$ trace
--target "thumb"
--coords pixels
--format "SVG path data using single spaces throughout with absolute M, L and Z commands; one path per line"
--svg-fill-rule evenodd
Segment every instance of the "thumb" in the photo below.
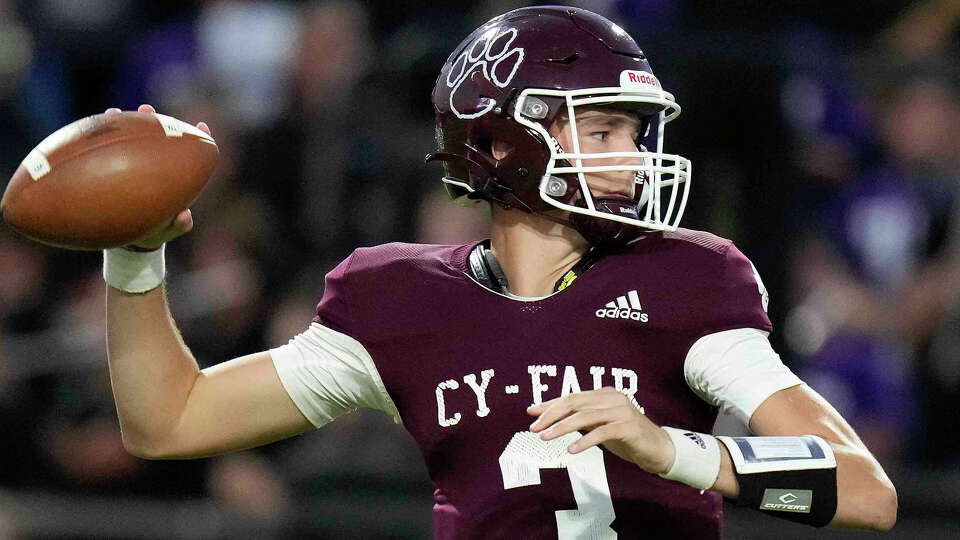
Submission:
M 185 209 L 178 214 L 174 219 L 172 223 L 172 227 L 176 232 L 178 236 L 188 232 L 192 229 L 194 224 L 191 209 Z
M 134 248 L 150 250 L 156 249 L 165 243 L 178 237 L 190 231 L 193 227 L 193 220 L 191 211 L 188 209 L 182 211 L 164 227 L 156 232 L 152 233 L 133 244 Z

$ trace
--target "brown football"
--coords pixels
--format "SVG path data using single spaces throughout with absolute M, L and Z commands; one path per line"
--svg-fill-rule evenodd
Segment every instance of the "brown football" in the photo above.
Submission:
M 218 158 L 218 148 L 213 138 L 196 127 L 174 118 L 160 114 L 132 112 L 89 116 L 63 127 L 46 138 L 29 153 L 12 176 L 0 203 L 4 220 L 15 230 L 32 239 L 53 246 L 82 250 L 93 250 L 129 244 L 163 227 L 197 198 L 212 173 Z

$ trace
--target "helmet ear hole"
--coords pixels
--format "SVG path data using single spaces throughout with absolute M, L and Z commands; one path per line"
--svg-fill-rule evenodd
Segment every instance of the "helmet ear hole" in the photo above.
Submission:
M 513 150 L 513 145 L 503 140 L 493 140 L 491 143 L 490 152 L 494 159 L 500 161 L 510 154 Z

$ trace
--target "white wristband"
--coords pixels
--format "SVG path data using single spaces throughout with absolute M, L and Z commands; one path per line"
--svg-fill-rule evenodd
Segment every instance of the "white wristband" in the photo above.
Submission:
M 130 293 L 143 293 L 158 287 L 163 281 L 165 273 L 164 251 L 165 245 L 156 250 L 148 252 L 137 252 L 119 248 L 104 249 L 104 263 L 103 274 L 105 282 L 112 287 Z
M 675 459 L 670 469 L 665 473 L 658 475 L 663 478 L 680 482 L 702 490 L 709 489 L 715 483 L 720 471 L 721 455 L 717 439 L 711 435 L 663 426 L 662 428 L 670 437 L 675 447 Z

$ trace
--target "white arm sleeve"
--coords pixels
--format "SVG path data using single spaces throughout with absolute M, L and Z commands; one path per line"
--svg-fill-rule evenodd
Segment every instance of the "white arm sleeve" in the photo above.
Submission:
M 748 426 L 751 417 L 758 406 L 772 394 L 782 389 L 802 384 L 801 380 L 786 367 L 767 339 L 768 333 L 759 329 L 742 328 L 714 333 L 701 337 L 690 348 L 685 359 L 684 373 L 687 384 L 701 399 L 720 408 L 724 413 L 731 414 Z
M 395 422 L 401 423 L 399 412 L 386 390 L 370 355 L 360 343 L 351 337 L 314 322 L 307 330 L 292 339 L 286 345 L 269 350 L 282 384 L 297 407 L 312 424 L 318 428 L 347 412 L 361 407 L 380 410 L 392 417 Z

